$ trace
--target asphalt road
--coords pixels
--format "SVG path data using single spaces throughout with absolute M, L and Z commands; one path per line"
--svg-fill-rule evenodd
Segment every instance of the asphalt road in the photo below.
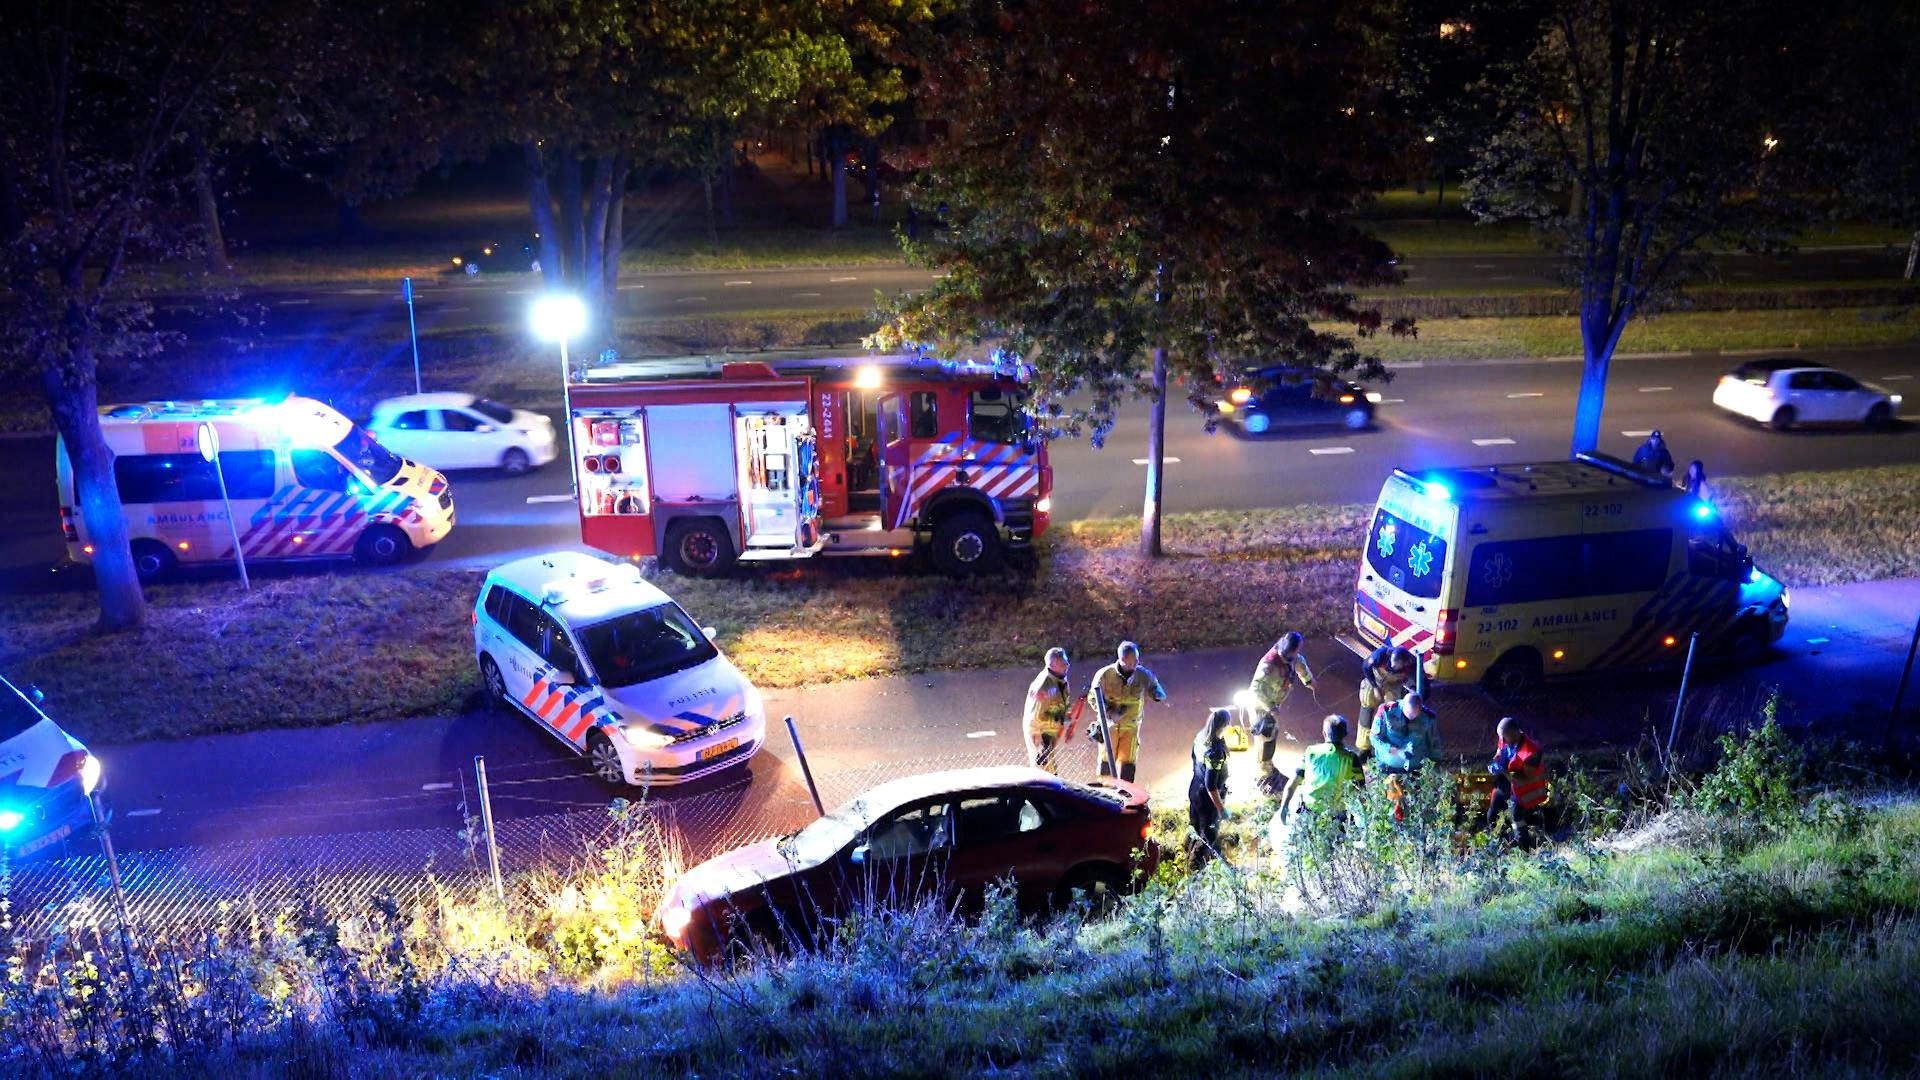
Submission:
M 846 311 L 874 307 L 876 295 L 923 289 L 935 278 L 930 272 L 902 266 L 628 273 L 619 287 L 619 318 L 713 316 L 752 311 Z M 214 307 L 201 297 L 180 295 L 159 303 L 160 322 L 172 328 L 218 332 L 243 312 L 251 329 L 277 334 L 400 336 L 407 327 L 399 282 L 243 287 L 237 301 Z M 521 321 L 541 282 L 537 274 L 439 275 L 415 280 L 415 313 L 423 332 L 445 327 L 513 324 Z M 1733 255 L 1723 260 L 1724 280 L 1732 284 L 1766 281 L 1893 281 L 1903 272 L 1905 251 L 1890 247 L 1810 247 L 1788 260 Z M 1559 284 L 1556 258 L 1542 253 L 1410 257 L 1401 266 L 1409 293 L 1487 288 L 1502 289 Z
M 1198 415 L 1179 408 L 1170 412 L 1165 503 L 1168 512 L 1371 501 L 1390 470 L 1555 459 L 1565 454 L 1580 365 L 1569 362 L 1529 362 L 1411 366 L 1384 387 L 1378 425 L 1371 431 L 1315 430 L 1249 440 L 1222 430 L 1207 434 Z M 1703 459 L 1710 477 L 1920 461 L 1920 427 L 1908 422 L 1884 432 L 1846 430 L 1779 433 L 1719 414 L 1709 403 L 1713 382 L 1735 359 L 1706 356 L 1616 359 L 1601 448 L 1627 456 L 1650 429 L 1661 428 L 1678 460 Z M 467 472 L 453 477 L 460 524 L 430 557 L 435 563 L 494 564 L 514 556 L 578 542 L 577 520 L 569 514 L 565 474 L 552 466 L 517 479 Z M 1099 451 L 1080 439 L 1054 443 L 1056 521 L 1139 513 L 1146 451 L 1141 409 L 1134 405 Z M 53 489 L 51 439 L 0 439 L 0 567 L 16 573 L 62 559 Z M 1834 353 L 1829 362 L 1909 396 L 1920 394 L 1920 348 Z M 1920 400 L 1906 406 L 1908 417 L 1920 417 Z

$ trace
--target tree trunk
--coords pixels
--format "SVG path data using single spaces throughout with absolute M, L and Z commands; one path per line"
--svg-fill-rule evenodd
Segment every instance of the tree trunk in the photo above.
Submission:
M 43 371 L 43 382 L 55 426 L 63 440 L 74 474 L 76 506 L 93 550 L 92 567 L 100 603 L 99 629 L 110 632 L 136 628 L 144 622 L 144 598 L 131 556 L 125 519 L 113 471 L 113 454 L 104 441 L 97 406 L 97 386 L 92 378 L 63 378 L 61 372 L 52 368 Z M 91 358 L 79 357 L 69 361 L 86 369 L 92 368 Z
M 1582 310 L 1580 318 L 1584 358 L 1569 453 L 1593 452 L 1597 448 L 1611 358 L 1627 318 L 1625 311 L 1610 319 L 1610 305 L 1603 301 L 1595 301 Z
M 848 225 L 845 166 L 844 155 L 834 151 L 831 155 L 829 163 L 832 181 L 832 196 L 831 227 L 837 229 L 844 228 Z
M 617 295 L 621 256 L 625 246 L 624 219 L 624 205 L 630 170 L 629 158 L 623 151 L 614 158 L 612 179 L 610 185 L 610 201 L 605 225 L 604 248 L 605 254 L 603 274 L 600 285 L 601 295 L 600 309 L 606 313 L 607 325 L 610 338 L 614 330 L 617 311 Z
M 189 138 L 192 161 L 191 179 L 194 189 L 204 237 L 207 270 L 214 274 L 229 274 L 232 269 L 220 219 L 218 202 L 211 176 L 212 172 L 209 152 L 200 134 L 196 129 Z
M 717 250 L 718 245 L 716 207 L 714 193 L 714 178 L 711 165 L 701 171 L 701 181 L 704 209 L 704 218 L 709 248 Z
M 539 244 L 542 280 L 547 290 L 558 290 L 564 283 L 561 237 L 556 224 L 543 153 L 537 142 L 529 141 L 523 144 L 529 207 Z
M 1168 378 L 1166 349 L 1157 346 L 1153 351 L 1152 380 L 1152 396 L 1149 404 L 1146 479 L 1140 538 L 1140 554 L 1150 559 L 1162 556 L 1161 535 L 1161 511 L 1163 488 L 1164 442 Z
M 588 202 L 583 226 L 584 238 L 580 292 L 584 301 L 593 304 L 593 321 L 599 325 L 607 313 L 595 302 L 605 275 L 604 264 L 607 220 L 611 195 L 614 162 L 612 156 L 602 155 L 595 158 L 593 174 L 587 194 Z
M 584 248 L 584 227 L 580 160 L 574 147 L 564 147 L 558 162 L 558 179 L 562 244 L 562 279 L 568 286 L 577 286 L 582 276 Z

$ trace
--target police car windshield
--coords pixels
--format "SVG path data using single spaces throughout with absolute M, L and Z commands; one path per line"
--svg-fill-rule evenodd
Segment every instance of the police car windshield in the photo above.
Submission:
M 11 739 L 42 721 L 43 717 L 9 684 L 0 683 L 0 741 Z
M 333 448 L 341 457 L 361 471 L 377 486 L 389 483 L 398 473 L 403 460 L 376 441 L 363 429 L 357 425 Z
M 705 663 L 719 655 L 707 637 L 677 605 L 668 603 L 651 608 L 629 612 L 579 630 L 579 637 L 595 673 L 604 686 L 618 688 L 633 685 Z

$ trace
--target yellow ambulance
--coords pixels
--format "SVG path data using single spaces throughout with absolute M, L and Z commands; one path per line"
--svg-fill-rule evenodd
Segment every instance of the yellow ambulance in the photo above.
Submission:
M 1422 659 L 1425 674 L 1433 683 L 1480 683 L 1497 692 L 1514 693 L 1556 676 L 1605 669 L 1651 667 L 1681 662 L 1696 631 L 1702 649 L 1752 659 L 1781 637 L 1788 617 L 1789 590 L 1756 567 L 1710 506 L 1664 480 L 1604 454 L 1580 454 L 1572 460 L 1425 471 L 1396 470 L 1383 486 L 1367 535 L 1355 600 L 1356 652 L 1386 644 L 1406 647 Z
M 199 453 L 200 425 L 211 424 L 218 438 L 218 456 L 242 549 L 249 560 L 354 558 L 373 565 L 392 564 L 431 547 L 449 533 L 455 521 L 452 495 L 445 475 L 395 455 L 362 429 L 322 402 L 291 396 L 282 400 L 244 399 L 114 405 L 101 408 L 101 431 L 115 456 L 113 467 L 137 572 L 142 580 L 157 580 L 179 564 L 233 561 L 234 545 L 214 466 Z M 63 441 L 56 441 L 55 455 L 62 524 L 71 559 L 90 563 L 94 550 L 78 507 L 71 464 Z

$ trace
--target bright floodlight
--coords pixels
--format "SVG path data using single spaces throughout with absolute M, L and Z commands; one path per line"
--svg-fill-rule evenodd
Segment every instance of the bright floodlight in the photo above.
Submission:
M 530 324 L 535 335 L 544 340 L 554 342 L 566 342 L 582 335 L 587 328 L 587 312 L 584 303 L 576 296 L 568 294 L 553 294 L 538 298 L 531 307 Z

